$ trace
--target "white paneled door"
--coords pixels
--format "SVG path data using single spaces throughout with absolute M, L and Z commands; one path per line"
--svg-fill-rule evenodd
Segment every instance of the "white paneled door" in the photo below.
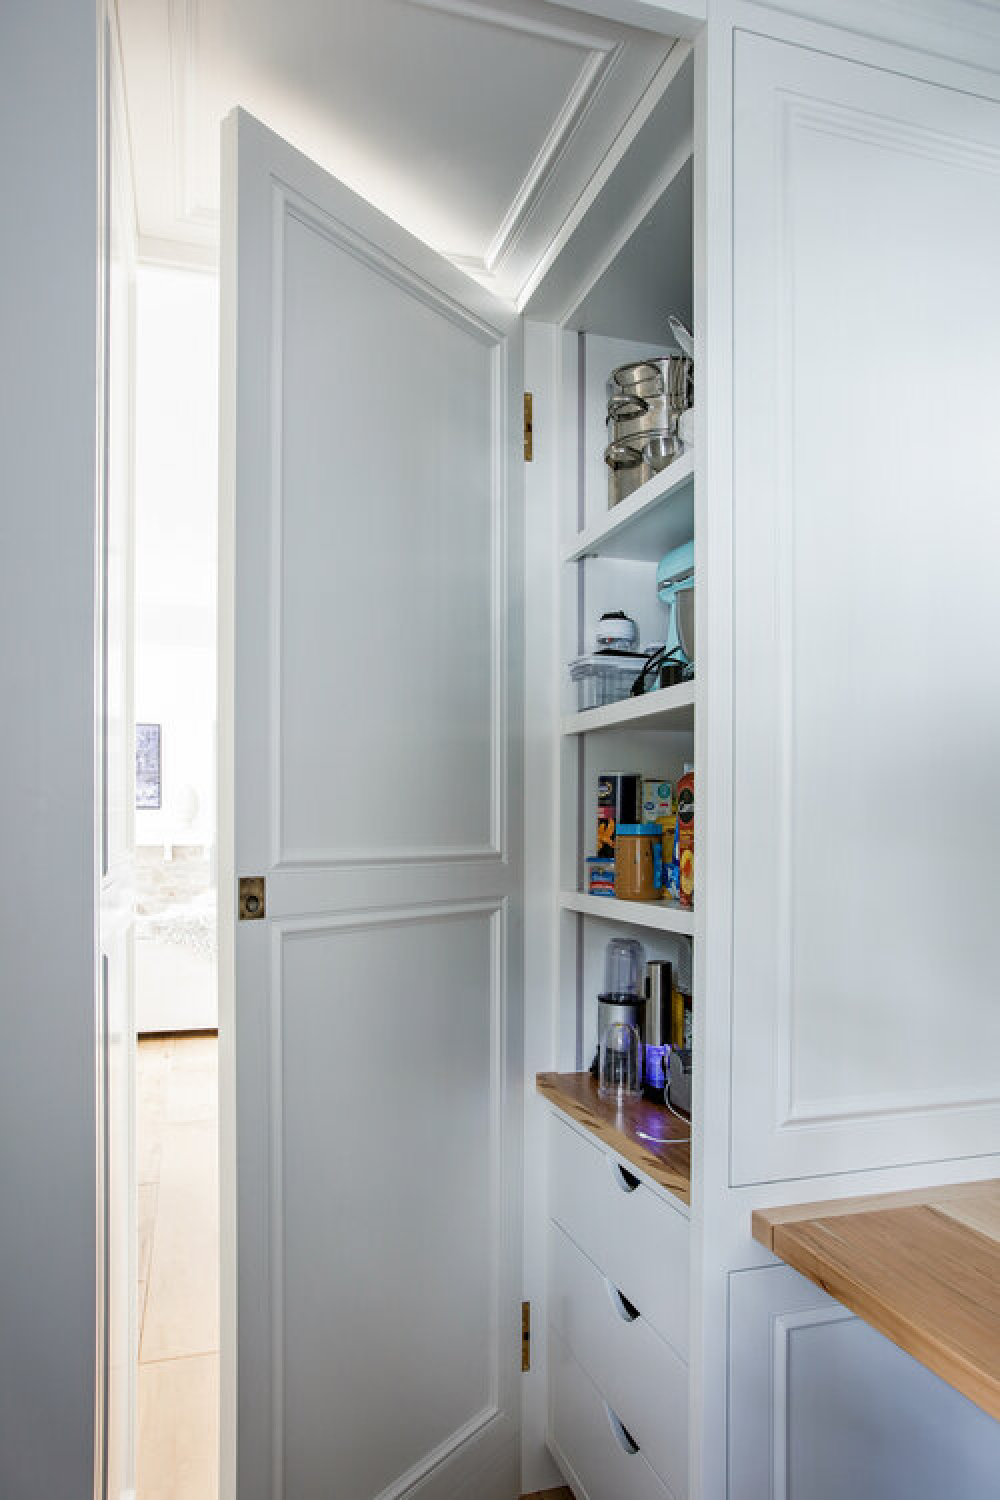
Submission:
M 239 1500 L 388 1500 L 393 1497 L 510 1499 L 518 1493 L 520 1236 L 521 868 L 521 349 L 516 315 L 240 110 L 224 125 L 223 342 L 223 495 L 222 660 L 222 839 L 232 865 L 223 872 L 223 1053 L 233 1087 L 235 1203 L 224 1241 L 224 1276 L 236 1270 L 222 1327 L 238 1359 L 236 1408 L 223 1415 L 223 1486 L 235 1465 Z M 266 915 L 237 920 L 237 878 L 266 879 Z
M 1000 683 L 1000 526 L 994 433 L 1000 377 L 1000 103 L 759 37 L 737 34 L 735 52 L 734 243 L 734 720 L 733 1181 L 750 1183 L 993 1152 L 1000 1128 L 998 967 L 1000 946 L 995 897 L 1000 883 Z

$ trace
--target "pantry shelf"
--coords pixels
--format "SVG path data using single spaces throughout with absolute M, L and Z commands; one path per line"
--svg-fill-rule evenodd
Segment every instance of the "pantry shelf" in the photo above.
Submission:
M 693 936 L 695 928 L 693 910 L 666 901 L 652 902 L 624 901 L 616 898 L 591 896 L 584 893 L 563 891 L 560 895 L 560 905 L 562 909 L 617 922 Z
M 575 735 L 626 726 L 654 730 L 691 731 L 694 726 L 695 682 L 686 682 L 602 707 L 590 709 L 563 716 L 561 728 L 563 735 Z
M 562 561 L 571 562 L 593 556 L 656 562 L 670 549 L 693 536 L 693 502 L 694 450 L 688 450 L 623 501 L 578 534 L 562 553 Z

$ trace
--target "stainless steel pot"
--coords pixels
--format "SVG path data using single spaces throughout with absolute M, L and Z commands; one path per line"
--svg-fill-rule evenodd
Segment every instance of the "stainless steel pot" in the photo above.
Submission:
M 667 396 L 663 394 L 647 398 L 637 398 L 626 395 L 609 397 L 608 406 L 609 439 L 613 441 L 627 441 L 648 432 L 668 429 L 678 418 L 678 414 L 671 412 Z M 632 414 L 634 407 L 625 403 L 641 402 L 641 409 Z M 625 415 L 617 415 L 624 407 Z
M 693 361 L 688 355 L 678 354 L 653 357 L 621 366 L 613 371 L 609 383 L 609 396 L 613 399 L 620 396 L 627 396 L 648 402 L 665 396 L 669 410 L 679 413 L 691 405 L 694 398 L 694 378 Z
M 683 450 L 674 426 L 634 435 L 626 440 L 613 440 L 605 449 L 604 458 L 609 470 L 609 508 L 614 507 L 668 465 Z
M 628 443 L 611 442 L 605 449 L 604 458 L 608 468 L 609 508 L 613 508 L 631 495 L 651 474 L 652 470 L 644 471 L 641 450 Z
M 609 471 L 609 507 L 615 506 L 670 463 L 683 449 L 677 435 L 679 416 L 691 405 L 693 398 L 693 361 L 686 355 L 677 354 L 650 358 L 619 367 L 613 371 L 608 383 L 608 420 L 610 441 L 604 455 Z

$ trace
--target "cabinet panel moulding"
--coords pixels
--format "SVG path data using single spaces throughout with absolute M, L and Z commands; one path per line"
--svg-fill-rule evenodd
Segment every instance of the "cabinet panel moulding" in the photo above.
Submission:
M 508 648 L 505 605 L 509 568 L 506 499 L 509 480 L 506 465 L 506 397 L 509 350 L 503 333 L 332 215 L 276 176 L 272 189 L 273 245 L 271 296 L 273 334 L 270 403 L 271 443 L 271 511 L 273 534 L 285 541 L 288 526 L 285 518 L 286 306 L 286 261 L 288 225 L 295 223 L 386 281 L 474 342 L 487 347 L 492 366 L 493 409 L 491 419 L 494 458 L 490 498 L 490 527 L 495 551 L 491 584 L 491 682 L 489 723 L 490 807 L 487 840 L 437 844 L 415 841 L 386 848 L 369 848 L 358 845 L 331 846 L 319 840 L 314 848 L 296 843 L 286 833 L 285 725 L 280 714 L 273 719 L 270 803 L 272 866 L 284 870 L 447 862 L 506 861 L 508 840 L 506 794 L 509 729 L 506 689 Z M 270 688 L 273 703 L 282 703 L 285 663 L 286 599 L 280 552 L 272 572 Z
M 529 16 L 509 13 L 491 5 L 481 5 L 472 0 L 410 0 L 411 4 L 503 29 L 561 43 L 583 52 L 583 62 L 576 79 L 502 219 L 482 259 L 475 257 L 456 257 L 458 261 L 485 273 L 495 273 L 520 240 L 529 219 L 543 198 L 547 188 L 570 143 L 625 50 L 625 44 L 610 37 Z
M 507 1030 L 504 965 L 507 946 L 508 905 L 505 898 L 499 898 L 276 920 L 270 932 L 270 998 L 271 1066 L 268 1129 L 269 1144 L 268 1235 L 271 1263 L 272 1337 L 270 1373 L 278 1455 L 282 1453 L 286 1395 L 286 1281 L 284 1244 L 285 1206 L 285 1162 L 289 1144 L 286 1136 L 283 1097 L 287 1056 L 285 1021 L 290 1005 L 300 1006 L 307 997 L 286 987 L 285 960 L 291 945 L 349 937 L 363 931 L 418 928 L 434 924 L 481 920 L 489 926 L 485 936 L 489 967 L 490 1125 L 492 1158 L 487 1169 L 491 1183 L 488 1192 L 491 1242 L 500 1244 L 503 1213 L 502 1160 L 508 1145 L 504 1123 L 502 1054 Z M 412 1488 L 454 1456 L 479 1433 L 500 1419 L 506 1348 L 501 1344 L 500 1269 L 495 1256 L 488 1276 L 489 1345 L 484 1355 L 486 1403 L 380 1491 L 381 1500 L 401 1500 Z M 273 1500 L 285 1500 L 288 1491 L 280 1458 L 273 1476 Z

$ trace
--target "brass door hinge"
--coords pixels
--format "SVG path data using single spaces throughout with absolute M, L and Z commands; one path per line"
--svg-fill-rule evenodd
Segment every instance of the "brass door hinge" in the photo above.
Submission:
M 266 881 L 264 877 L 240 877 L 238 885 L 238 915 L 240 921 L 263 919 L 266 915 Z
M 521 1337 L 522 1359 L 522 1372 L 530 1372 L 531 1352 L 531 1306 L 530 1301 L 523 1301 L 522 1306 L 522 1332 Z
M 523 428 L 524 458 L 525 462 L 531 462 L 533 458 L 533 398 L 531 392 L 524 392 Z

